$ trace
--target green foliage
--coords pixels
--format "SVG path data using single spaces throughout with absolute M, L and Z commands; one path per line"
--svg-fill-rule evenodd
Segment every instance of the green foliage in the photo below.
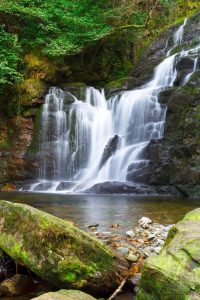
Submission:
M 21 74 L 17 71 L 17 68 L 20 57 L 20 48 L 18 44 L 18 40 L 16 35 L 6 32 L 3 26 L 0 26 L 0 87 L 3 85 L 8 84 L 12 84 L 18 82 L 22 78 Z
M 63 61 L 71 60 L 66 57 L 85 52 L 89 45 L 100 47 L 101 41 L 105 42 L 112 35 L 111 40 L 123 35 L 123 39 L 119 38 L 119 46 L 115 44 L 111 46 L 109 51 L 115 52 L 109 61 L 103 58 L 104 63 L 99 72 L 103 75 L 108 72 L 111 80 L 121 77 L 124 77 L 145 48 L 159 32 L 163 28 L 176 20 L 178 18 L 185 16 L 189 10 L 193 11 L 199 7 L 199 1 L 171 0 L 108 0 L 25 0 L 0 0 L 0 85 L 1 107 L 7 100 L 7 96 L 11 94 L 8 87 L 21 81 L 23 73 L 26 80 L 25 71 L 22 66 L 27 65 L 27 61 L 23 58 L 28 54 L 35 55 L 42 59 L 38 59 L 39 63 L 45 56 L 47 66 L 41 65 L 41 76 L 47 79 L 46 74 L 51 64 L 55 66 L 61 65 Z M 19 105 L 11 99 L 8 106 L 11 113 L 19 111 Z M 96 64 L 97 56 L 98 51 L 94 51 L 91 62 L 92 65 Z M 50 83 L 54 78 L 55 72 L 50 72 L 48 79 Z M 14 88 L 11 92 L 15 95 Z M 124 44 L 120 44 L 121 39 Z M 105 53 L 104 49 L 100 52 Z M 187 1 L 188 5 L 184 5 Z M 82 81 L 82 77 L 78 80 Z

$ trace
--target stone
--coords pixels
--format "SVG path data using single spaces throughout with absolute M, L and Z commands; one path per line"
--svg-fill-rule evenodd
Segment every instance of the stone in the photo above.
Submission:
M 12 192 L 17 190 L 16 186 L 15 185 L 11 183 L 9 183 L 5 184 L 2 188 L 2 192 Z
M 116 274 L 122 271 L 121 266 L 127 267 L 127 263 L 123 258 L 116 254 L 115 255 L 105 246 L 86 233 L 73 226 L 71 222 L 65 221 L 46 213 L 24 204 L 16 204 L 6 201 L 0 200 L 0 247 L 13 259 L 17 262 L 19 262 L 43 279 L 60 288 L 87 289 L 95 293 L 104 293 L 109 292 L 115 289 L 117 285 Z
M 31 299 L 38 300 L 95 300 L 95 298 L 83 292 L 76 290 L 59 290 L 61 291 L 53 292 L 46 293 L 38 297 Z
M 129 238 L 131 238 L 135 237 L 135 233 L 133 231 L 129 230 L 130 231 L 127 231 L 125 235 Z
M 149 225 L 152 224 L 152 220 L 147 217 L 142 217 L 138 222 L 139 226 L 143 228 L 143 229 L 147 229 L 151 226 Z
M 102 168 L 102 167 L 111 156 L 116 152 L 118 144 L 120 140 L 119 136 L 117 135 L 113 136 L 115 137 L 110 138 L 108 142 L 105 147 L 102 157 L 102 158 L 99 165 L 99 169 Z
M 35 288 L 35 284 L 32 278 L 26 275 L 20 274 L 16 274 L 11 278 L 4 280 L 0 285 L 0 295 L 3 296 L 18 296 L 26 294 L 32 292 Z
M 139 257 L 136 255 L 130 253 L 130 254 L 127 255 L 126 258 L 128 261 L 133 262 L 134 262 L 134 263 L 138 261 Z
M 129 253 L 129 249 L 125 247 L 120 247 L 118 248 L 117 249 L 117 250 L 120 254 L 125 255 L 127 255 Z
M 142 275 L 139 292 L 137 296 L 137 300 L 145 300 L 154 299 L 158 300 L 169 299 L 181 300 L 190 299 L 200 299 L 200 251 L 199 253 L 200 245 L 200 210 L 199 208 L 185 215 L 183 220 L 179 222 L 170 229 L 168 236 L 163 248 L 158 256 L 148 258 L 145 263 L 142 270 Z

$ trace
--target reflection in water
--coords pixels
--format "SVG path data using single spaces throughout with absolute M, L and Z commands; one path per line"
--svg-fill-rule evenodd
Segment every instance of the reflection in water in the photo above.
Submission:
M 158 196 L 154 197 L 150 196 L 116 195 L 63 195 L 27 193 L 0 193 L 1 199 L 6 199 L 15 202 L 25 203 L 45 211 L 63 219 L 73 221 L 78 226 L 83 229 L 85 229 L 91 224 L 100 224 L 99 230 L 110 230 L 110 226 L 114 223 L 119 223 L 122 231 L 133 227 L 142 216 L 150 217 L 154 222 L 158 222 L 164 224 L 171 224 L 180 220 L 184 214 L 200 205 L 200 200 L 195 200 L 180 198 L 164 197 Z

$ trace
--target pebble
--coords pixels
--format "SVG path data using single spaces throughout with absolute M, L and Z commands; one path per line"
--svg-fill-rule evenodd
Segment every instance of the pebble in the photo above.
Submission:
M 131 254 L 127 254 L 129 255 L 125 256 L 128 261 L 133 262 L 137 262 L 139 258 L 137 255 Z
M 88 228 L 92 228 L 95 227 L 95 228 L 99 226 L 99 224 L 91 224 L 93 225 L 89 225 Z
M 151 226 L 149 225 L 152 224 L 152 220 L 147 217 L 142 217 L 138 222 L 139 226 L 143 228 L 143 229 L 147 229 Z
M 120 247 L 118 248 L 117 249 L 117 250 L 120 254 L 125 255 L 127 255 L 129 253 L 129 249 L 125 247 Z
M 130 231 L 127 231 L 125 235 L 127 236 L 125 237 L 131 238 L 135 237 L 135 233 L 133 231 L 129 230 Z

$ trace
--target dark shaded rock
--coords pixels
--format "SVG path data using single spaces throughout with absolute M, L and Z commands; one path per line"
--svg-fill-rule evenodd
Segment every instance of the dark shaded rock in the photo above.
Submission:
M 168 110 L 169 112 L 180 113 L 186 109 L 188 108 L 188 107 L 191 103 L 191 99 L 187 94 L 181 93 L 178 91 L 174 93 L 173 93 L 169 99 L 168 102 Z
M 125 183 L 121 182 L 113 181 L 115 182 L 105 182 L 96 184 L 92 187 L 85 191 L 83 192 L 87 193 L 104 194 L 156 194 L 156 192 L 154 188 L 146 185 L 142 185 L 124 182 Z
M 159 96 L 158 100 L 159 98 L 159 103 L 163 104 L 167 104 L 169 100 L 169 99 L 173 93 L 174 91 L 174 89 L 173 88 L 169 88 L 169 89 L 162 91 L 159 93 Z
M 176 70 L 179 72 L 184 70 L 188 70 L 192 71 L 194 66 L 194 60 L 188 57 L 183 57 L 176 65 Z
M 151 169 L 150 162 L 148 161 L 139 161 L 132 164 L 128 167 L 127 174 L 127 181 L 131 181 L 131 182 L 148 184 L 148 183 L 150 179 L 151 173 Z
M 3 296 L 18 296 L 26 294 L 32 292 L 35 288 L 35 284 L 32 278 L 26 275 L 21 274 L 17 274 L 12 277 L 12 278 L 4 280 L 0 285 L 0 295 Z
M 0 249 L 0 282 L 14 275 L 16 270 L 16 267 L 14 262 L 9 255 L 8 255 Z
M 105 147 L 101 160 L 99 165 L 99 169 L 102 168 L 102 167 L 106 162 L 116 151 L 118 146 L 119 140 L 120 139 L 118 135 L 116 135 L 112 138 L 110 138 L 106 146 Z
M 60 85 L 60 87 L 64 90 L 65 94 L 65 96 L 64 100 L 66 104 L 69 104 L 74 102 L 75 100 L 74 96 L 79 100 L 85 100 L 86 96 L 86 90 L 87 86 L 83 83 L 76 82 L 74 83 L 69 83 Z

